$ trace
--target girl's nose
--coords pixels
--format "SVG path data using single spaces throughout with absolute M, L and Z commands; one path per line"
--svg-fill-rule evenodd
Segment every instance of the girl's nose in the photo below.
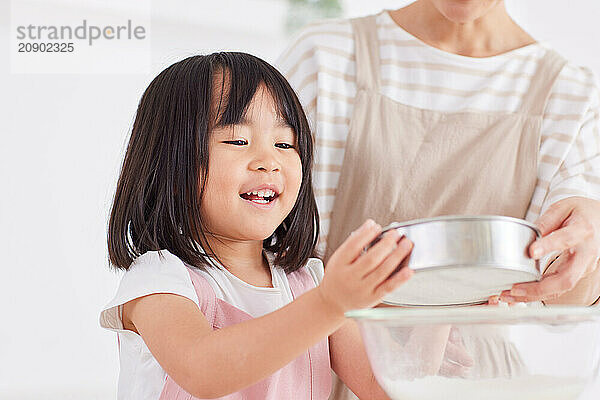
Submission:
M 280 170 L 280 164 L 273 156 L 262 153 L 260 156 L 255 157 L 250 163 L 249 168 L 254 171 L 272 172 L 276 172 Z

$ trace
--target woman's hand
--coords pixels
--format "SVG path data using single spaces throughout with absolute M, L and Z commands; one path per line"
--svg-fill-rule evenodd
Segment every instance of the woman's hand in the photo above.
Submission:
M 440 367 L 439 375 L 449 377 L 459 377 L 466 378 L 471 368 L 474 364 L 474 361 L 471 355 L 466 349 L 461 336 L 457 328 L 456 327 L 452 327 L 449 335 L 448 342 L 445 349 L 444 358 L 441 366 Z
M 527 302 L 543 300 L 553 300 L 572 290 L 585 278 L 592 274 L 597 272 L 600 253 L 600 201 L 579 197 L 570 197 L 552 204 L 548 209 L 536 222 L 542 234 L 542 238 L 534 242 L 529 249 L 531 258 L 540 259 L 545 255 L 557 251 L 563 254 L 545 271 L 542 279 L 538 282 L 524 283 L 514 285 L 511 290 L 502 291 L 500 299 L 506 302 Z M 591 304 L 599 296 L 597 279 L 592 279 L 585 283 L 592 288 L 583 288 L 587 298 L 579 301 L 585 304 Z
M 325 275 L 318 289 L 324 301 L 338 312 L 342 313 L 348 310 L 371 307 L 379 303 L 384 296 L 409 279 L 414 272 L 406 266 L 391 276 L 400 264 L 409 254 L 413 246 L 412 242 L 406 238 L 401 238 L 395 229 L 385 233 L 380 241 L 363 253 L 363 249 L 373 241 L 381 233 L 382 227 L 371 220 L 367 220 L 360 228 L 352 233 L 332 255 L 325 268 Z
M 382 336 L 379 340 L 384 340 L 389 347 L 387 356 L 395 366 L 394 372 L 398 378 L 402 377 L 410 380 L 423 378 L 427 376 L 466 377 L 470 369 L 475 362 L 465 347 L 461 336 L 456 328 L 449 325 L 424 325 L 422 326 L 389 328 L 380 332 Z

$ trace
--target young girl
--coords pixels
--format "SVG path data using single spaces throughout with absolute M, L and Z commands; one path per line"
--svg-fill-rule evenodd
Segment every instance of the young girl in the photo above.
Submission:
M 387 398 L 374 379 L 356 326 L 344 319 L 345 310 L 375 306 L 383 296 L 407 280 L 413 272 L 408 268 L 396 269 L 409 253 L 413 244 L 391 231 L 365 253 L 363 249 L 381 233 L 381 227 L 369 219 L 340 246 L 324 269 L 320 259 L 313 258 L 319 226 L 311 179 L 313 141 L 304 112 L 295 94 L 281 74 L 264 61 L 244 53 L 221 53 L 190 57 L 167 68 L 154 79 L 141 98 L 117 187 L 109 223 L 108 246 L 111 265 L 126 271 L 115 297 L 100 314 L 101 325 L 118 333 L 120 357 L 119 399 L 180 399 L 203 398 L 252 399 L 328 399 L 330 388 L 330 366 L 360 398 Z

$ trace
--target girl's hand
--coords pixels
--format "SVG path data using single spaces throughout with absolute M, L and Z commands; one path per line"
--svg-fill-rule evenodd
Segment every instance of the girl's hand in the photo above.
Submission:
M 333 254 L 326 266 L 324 278 L 318 288 L 324 301 L 338 313 L 343 313 L 352 309 L 367 308 L 378 304 L 384 296 L 409 279 L 414 272 L 406 266 L 394 274 L 396 269 L 412 250 L 413 245 L 411 241 L 400 236 L 395 229 L 385 233 L 380 241 L 363 253 L 363 249 L 373 241 L 381 233 L 382 227 L 371 220 L 367 220 L 360 228 L 352 233 Z

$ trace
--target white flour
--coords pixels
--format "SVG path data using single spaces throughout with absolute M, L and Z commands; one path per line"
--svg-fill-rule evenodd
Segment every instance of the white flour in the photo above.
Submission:
M 575 400 L 582 392 L 585 385 L 583 380 L 574 378 L 561 378 L 539 375 L 509 379 L 484 379 L 478 380 L 449 378 L 438 376 L 431 376 L 411 381 L 398 380 L 400 381 L 383 380 L 382 387 L 393 400 L 479 400 L 483 399 L 493 400 Z
M 503 290 L 510 289 L 514 283 L 536 280 L 536 276 L 528 272 L 480 266 L 463 266 L 459 267 L 446 267 L 438 269 L 418 269 L 411 279 L 386 296 L 383 300 L 396 304 L 425 305 L 440 305 L 463 304 L 487 300 L 490 296 L 500 294 Z

